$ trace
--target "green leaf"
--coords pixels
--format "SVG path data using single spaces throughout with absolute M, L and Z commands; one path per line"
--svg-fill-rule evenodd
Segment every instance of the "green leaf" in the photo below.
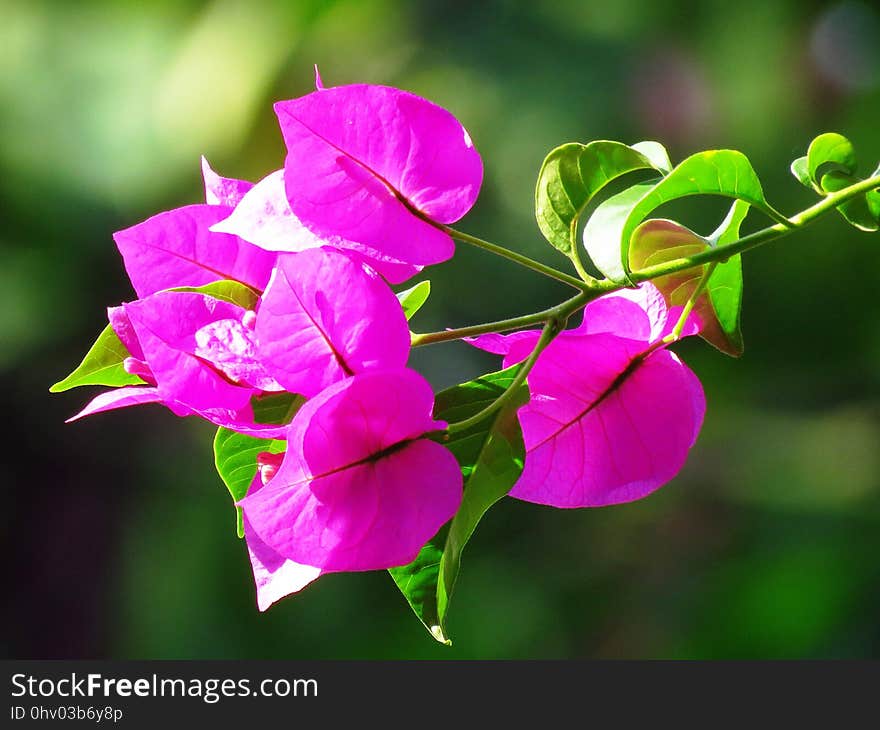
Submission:
M 814 188 L 809 174 L 807 157 L 805 155 L 794 160 L 791 164 L 790 169 L 794 177 L 803 185 L 808 188 Z
M 130 357 L 130 353 L 109 324 L 102 332 L 88 352 L 80 365 L 67 377 L 51 386 L 50 393 L 62 392 L 75 387 L 90 385 L 101 385 L 115 387 L 130 385 L 147 385 L 142 379 L 125 371 L 122 364 L 125 358 Z M 252 310 L 258 299 L 258 293 L 241 283 L 228 280 L 222 280 L 198 287 L 181 287 L 170 291 L 195 292 L 202 293 Z
M 307 401 L 303 396 L 287 392 L 271 393 L 253 397 L 251 401 L 255 422 L 262 424 L 285 424 L 290 422 L 298 410 Z
M 807 169 L 810 180 L 819 192 L 823 191 L 822 178 L 828 172 L 842 172 L 849 176 L 856 175 L 857 165 L 854 147 L 847 138 L 837 133 L 825 133 L 816 137 L 810 144 L 807 154 Z
M 197 287 L 178 287 L 168 290 L 178 292 L 193 292 L 205 294 L 224 301 L 235 304 L 249 310 L 254 309 L 259 298 L 259 293 L 247 286 L 239 282 L 231 280 L 220 280 Z
M 668 163 L 668 156 L 661 144 L 654 142 L 645 142 L 630 146 L 617 142 L 601 140 L 587 144 L 569 143 L 556 148 L 546 157 L 539 172 L 536 190 L 536 217 L 539 228 L 547 240 L 556 248 L 570 257 L 575 250 L 578 220 L 586 207 L 597 193 L 611 181 L 630 172 L 647 169 L 663 169 Z
M 286 450 L 286 441 L 277 439 L 262 439 L 242 434 L 220 427 L 217 432 L 214 441 L 215 466 L 218 473 L 229 491 L 234 504 L 245 496 L 257 472 L 256 456 L 261 452 L 280 453 Z M 289 393 L 277 393 L 252 398 L 251 403 L 256 423 L 277 424 L 288 423 L 306 400 L 301 396 Z M 241 509 L 236 506 L 236 527 L 238 536 L 243 537 L 244 533 Z
M 823 196 L 844 189 L 864 179 L 857 175 L 857 160 L 854 147 L 846 137 L 837 133 L 825 133 L 815 138 L 810 144 L 806 157 L 800 158 L 792 163 L 792 170 L 800 181 Z M 874 190 L 837 206 L 838 211 L 852 226 L 865 231 L 876 231 L 880 226 L 880 190 Z
M 50 387 L 50 392 L 55 393 L 62 392 L 79 386 L 96 385 L 119 387 L 129 385 L 147 385 L 142 379 L 125 371 L 123 361 L 131 355 L 109 324 L 108 324 L 98 337 L 78 367 L 68 376 Z
M 414 561 L 404 566 L 390 568 L 389 573 L 414 612 L 435 640 L 446 645 L 451 645 L 451 641 L 446 635 L 438 608 L 438 589 L 440 566 L 443 555 L 443 549 L 449 529 L 448 523 L 420 551 Z
M 461 506 L 447 527 L 425 546 L 413 563 L 390 570 L 391 575 L 421 621 L 436 640 L 449 645 L 446 623 L 449 605 L 460 567 L 462 553 L 479 522 L 490 507 L 507 494 L 521 474 L 525 456 L 525 451 L 516 411 L 528 398 L 527 386 L 523 385 L 514 402 L 466 431 L 452 434 L 444 443 L 453 453 L 461 466 L 464 482 L 464 491 Z M 496 399 L 512 384 L 519 365 L 454 387 L 438 394 L 435 407 L 435 418 L 447 421 L 459 421 L 477 413 Z
M 750 209 L 747 203 L 737 200 L 720 226 L 710 237 L 704 238 L 687 228 L 673 221 L 662 219 L 651 219 L 640 224 L 633 233 L 629 254 L 632 269 L 637 270 L 675 259 L 691 256 L 715 246 L 723 246 L 737 239 L 741 224 Z M 742 271 L 740 255 L 735 255 L 723 263 L 716 264 L 704 291 L 695 303 L 694 309 L 700 316 L 703 326 L 700 336 L 721 351 L 735 357 L 742 354 L 743 348 L 740 320 L 742 297 Z M 664 296 L 669 306 L 683 306 L 693 294 L 709 264 L 703 266 L 656 278 L 653 282 Z
M 429 280 L 425 280 L 404 291 L 397 293 L 397 297 L 401 303 L 406 319 L 410 320 L 425 303 L 430 293 L 431 285 Z
M 286 442 L 281 440 L 261 439 L 239 433 L 220 427 L 217 432 L 213 444 L 216 470 L 229 491 L 234 505 L 245 496 L 257 472 L 257 455 L 262 452 L 281 453 L 286 449 Z M 239 538 L 244 537 L 242 509 L 236 505 L 236 530 Z
M 657 181 L 647 189 L 643 186 L 636 186 L 637 192 L 630 189 L 600 205 L 589 220 L 584 231 L 584 244 L 593 262 L 602 273 L 617 283 L 631 284 L 628 252 L 632 235 L 640 223 L 655 209 L 663 204 L 679 198 L 700 194 L 716 195 L 738 199 L 760 210 L 774 220 L 786 220 L 766 202 L 760 182 L 748 159 L 741 153 L 731 150 L 713 150 L 692 155 L 674 168 L 667 176 Z

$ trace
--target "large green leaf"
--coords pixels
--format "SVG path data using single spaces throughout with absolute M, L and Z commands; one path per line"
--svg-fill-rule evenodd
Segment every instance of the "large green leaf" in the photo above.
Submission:
M 708 238 L 704 238 L 687 228 L 673 221 L 662 219 L 651 219 L 640 224 L 633 233 L 629 254 L 633 271 L 703 252 L 714 246 L 722 246 L 737 239 L 741 224 L 748 212 L 749 205 L 737 199 L 720 227 Z M 742 301 L 742 271 L 740 255 L 735 255 L 723 263 L 716 264 L 704 291 L 697 299 L 694 308 L 703 323 L 701 337 L 721 351 L 733 356 L 742 354 L 743 344 L 740 323 L 740 313 Z M 669 306 L 683 306 L 693 294 L 708 266 L 704 265 L 672 274 L 665 275 L 652 280 L 664 296 Z
M 214 441 L 214 452 L 216 469 L 231 495 L 234 505 L 245 496 L 257 472 L 257 455 L 262 452 L 281 453 L 286 449 L 286 441 L 275 439 L 262 439 L 246 435 L 222 427 L 217 430 Z M 302 396 L 286 393 L 278 393 L 251 399 L 256 423 L 287 424 L 305 400 Z M 244 533 L 241 509 L 236 506 L 236 527 L 238 536 L 243 537 Z
M 489 508 L 509 492 L 521 473 L 525 456 L 524 447 L 516 411 L 528 398 L 528 389 L 523 384 L 514 402 L 467 430 L 454 433 L 443 443 L 453 452 L 461 467 L 464 480 L 464 491 L 461 506 L 447 527 L 422 549 L 415 561 L 409 565 L 391 569 L 390 573 L 415 612 L 434 638 L 443 643 L 449 643 L 445 620 L 460 567 L 462 553 L 477 525 Z M 454 387 L 437 395 L 434 417 L 450 422 L 462 420 L 477 413 L 498 398 L 512 383 L 519 365 Z
M 49 387 L 52 393 L 62 392 L 75 387 L 94 385 L 117 387 L 129 385 L 146 385 L 142 379 L 125 371 L 123 361 L 131 355 L 109 323 L 98 337 L 78 367 L 69 376 Z
M 396 295 L 400 302 L 407 320 L 411 319 L 423 305 L 426 301 L 430 293 L 431 285 L 429 280 L 425 280 L 406 290 L 398 293 Z
M 662 204 L 684 197 L 701 194 L 716 195 L 738 199 L 762 211 L 774 220 L 786 220 L 766 202 L 760 182 L 748 159 L 742 153 L 732 150 L 713 150 L 692 155 L 674 168 L 670 173 L 649 187 L 637 186 L 637 193 L 631 189 L 599 206 L 587 223 L 584 232 L 584 244 L 593 262 L 602 273 L 615 282 L 629 284 L 629 246 L 633 232 L 650 213 Z
M 584 210 L 596 194 L 611 181 L 633 171 L 649 169 L 668 169 L 668 157 L 662 146 L 655 142 L 646 142 L 631 146 L 613 141 L 600 140 L 585 144 L 569 143 L 553 149 L 545 159 L 539 172 L 536 190 L 536 219 L 541 232 L 554 247 L 570 257 L 575 249 L 578 221 Z

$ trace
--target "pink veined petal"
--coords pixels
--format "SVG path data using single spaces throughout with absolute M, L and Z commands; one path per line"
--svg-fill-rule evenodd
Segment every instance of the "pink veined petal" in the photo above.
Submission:
M 126 386 L 101 393 L 93 399 L 78 413 L 65 421 L 69 423 L 91 415 L 109 410 L 150 403 L 157 403 L 163 401 L 156 387 Z
M 325 89 L 293 100 L 278 102 L 275 106 L 290 155 L 294 155 L 297 144 L 305 137 L 319 138 L 327 146 L 348 157 L 380 178 L 412 206 L 436 222 L 451 223 L 459 219 L 470 209 L 477 197 L 482 180 L 482 162 L 466 130 L 452 114 L 432 102 L 405 91 L 385 86 L 358 84 Z
M 404 367 L 408 357 L 410 345 L 409 329 L 399 300 L 376 273 L 343 253 L 329 247 L 281 255 L 261 303 L 255 328 L 259 357 L 269 374 L 288 390 L 310 397 L 342 378 L 371 369 Z
M 545 350 L 528 379 L 533 398 L 518 412 L 527 452 L 524 471 L 510 495 L 529 501 L 560 507 L 603 506 L 642 498 L 671 479 L 683 465 L 701 425 L 705 403 L 697 378 L 673 354 L 660 349 L 639 362 L 636 358 L 646 345 L 609 334 L 570 336 L 556 340 Z
M 195 333 L 196 346 L 193 354 L 200 358 L 209 362 L 234 383 L 245 384 L 262 391 L 280 391 L 285 390 L 266 370 L 262 363 L 257 358 L 254 332 L 243 324 L 239 318 L 227 318 L 213 321 L 199 328 Z
M 482 163 L 466 131 L 448 111 L 412 94 L 383 86 L 353 85 L 325 89 L 291 101 L 278 102 L 275 106 L 288 151 L 285 167 L 286 192 L 294 213 L 311 229 L 320 235 L 335 235 L 357 242 L 401 260 L 424 266 L 451 258 L 454 248 L 451 237 L 423 219 L 450 224 L 464 215 L 475 202 L 482 179 Z
M 237 205 L 247 191 L 253 187 L 253 183 L 242 180 L 222 177 L 212 169 L 206 158 L 202 155 L 201 162 L 205 191 L 206 203 L 210 205 L 219 205 L 230 207 Z
M 330 246 L 355 253 L 391 283 L 402 283 L 420 271 L 423 267 L 399 260 L 363 245 L 337 236 L 318 236 L 303 225 L 290 209 L 284 184 L 284 171 L 280 170 L 270 174 L 257 183 L 242 199 L 228 217 L 211 226 L 211 231 L 235 235 L 267 251 L 280 252 L 297 252 L 324 246 Z
M 197 350 L 196 332 L 206 325 L 219 319 L 240 318 L 245 314 L 243 308 L 199 293 L 183 292 L 162 292 L 123 306 L 141 344 L 145 358 L 154 376 L 163 401 L 177 413 L 174 404 L 179 403 L 190 409 L 207 412 L 235 412 L 249 407 L 250 397 L 255 393 L 255 389 L 232 384 L 194 354 Z
M 494 333 L 486 334 L 471 338 L 464 338 L 466 342 L 477 348 L 493 354 L 508 356 L 513 348 L 522 343 L 529 343 L 532 347 L 540 336 L 540 332 L 536 330 L 527 330 L 505 335 Z M 505 357 L 504 368 L 528 356 L 528 352 L 521 358 L 508 362 L 510 358 Z
M 427 382 L 411 370 L 364 373 L 330 387 L 304 405 L 290 425 L 288 448 L 281 467 L 266 487 L 240 502 L 251 525 L 266 544 L 288 559 L 321 568 L 322 572 L 379 569 L 410 563 L 424 543 L 453 515 L 461 500 L 462 476 L 456 459 L 448 449 L 421 436 L 442 426 L 432 419 L 433 394 Z
M 141 346 L 133 329 L 123 306 L 115 306 L 107 309 L 109 323 L 117 336 L 129 352 L 134 359 L 143 360 L 144 356 Z
M 156 215 L 141 223 L 113 235 L 124 261 L 126 269 L 138 296 L 142 298 L 161 290 L 184 286 L 199 286 L 222 279 L 235 280 L 262 291 L 268 281 L 276 256 L 234 236 L 209 231 L 211 226 L 229 215 L 232 209 L 219 205 L 191 205 Z
M 315 567 L 299 564 L 280 555 L 269 546 L 258 536 L 245 515 L 243 522 L 246 541 L 256 587 L 258 608 L 261 612 L 266 610 L 275 602 L 302 589 L 321 575 L 321 570 Z M 259 472 L 255 477 L 247 494 L 254 494 L 263 486 Z

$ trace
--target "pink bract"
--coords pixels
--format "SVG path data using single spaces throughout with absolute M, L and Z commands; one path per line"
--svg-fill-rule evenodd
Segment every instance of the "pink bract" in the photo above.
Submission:
M 451 238 L 434 224 L 449 224 L 461 218 L 473 205 L 482 181 L 482 162 L 465 129 L 448 111 L 411 93 L 384 86 L 354 85 L 322 89 L 295 100 L 277 102 L 275 108 L 288 151 L 284 178 L 287 196 L 294 215 L 316 234 L 354 241 L 396 260 L 420 266 L 441 262 L 451 257 L 455 248 Z
M 233 235 L 211 232 L 209 227 L 230 215 L 232 209 L 225 205 L 189 205 L 159 214 L 141 223 L 114 234 L 114 239 L 123 258 L 127 272 L 138 297 L 142 298 L 159 291 L 176 287 L 199 286 L 223 279 L 238 281 L 260 291 L 266 287 L 276 256 Z
M 265 611 L 274 603 L 283 598 L 302 589 L 321 575 L 321 570 L 315 567 L 299 564 L 280 555 L 262 540 L 253 528 L 245 515 L 243 519 L 245 537 L 257 592 L 257 603 L 259 611 Z M 247 495 L 256 494 L 268 480 L 267 475 L 268 470 L 261 466 L 256 473 Z M 283 455 L 261 454 L 257 458 L 270 458 L 275 468 L 280 464 Z
M 196 292 L 162 292 L 109 310 L 112 326 L 133 356 L 126 361 L 127 368 L 147 381 L 148 385 L 119 388 L 99 395 L 71 420 L 107 410 L 150 402 L 160 402 L 179 416 L 198 415 L 218 425 L 249 434 L 271 437 L 284 433 L 284 426 L 255 423 L 250 400 L 269 387 L 280 389 L 253 356 L 254 345 L 249 330 L 243 323 L 246 313 L 242 307 Z
M 287 390 L 311 397 L 329 385 L 351 375 L 372 369 L 402 368 L 406 364 L 410 347 L 410 333 L 399 300 L 384 281 L 369 267 L 332 248 L 320 248 L 280 256 L 259 308 L 255 327 L 259 357 L 269 373 Z
M 233 207 L 237 205 L 248 191 L 255 186 L 252 182 L 231 178 L 226 178 L 219 175 L 212 169 L 206 158 L 202 156 L 201 163 L 205 192 L 206 203 L 210 205 L 219 205 L 227 207 Z
M 268 251 L 281 252 L 297 252 L 324 246 L 338 248 L 360 257 L 391 283 L 402 283 L 420 271 L 422 267 L 399 260 L 362 244 L 333 235 L 319 236 L 304 226 L 293 213 L 288 202 L 284 184 L 284 170 L 278 170 L 265 177 L 243 196 L 229 216 L 211 227 L 211 231 L 232 234 Z
M 453 516 L 461 501 L 462 477 L 458 462 L 449 450 L 424 436 L 446 426 L 432 418 L 433 394 L 429 384 L 412 370 L 367 372 L 337 383 L 307 402 L 294 417 L 288 433 L 288 448 L 281 467 L 265 487 L 241 500 L 245 516 L 263 542 L 284 558 L 328 572 L 382 569 L 411 562 L 425 543 Z
M 674 354 L 661 348 L 650 350 L 675 324 L 679 311 L 668 311 L 653 285 L 645 284 L 637 291 L 603 297 L 587 306 L 582 326 L 559 335 L 541 354 L 528 378 L 531 399 L 518 413 L 527 453 L 523 473 L 509 494 L 520 499 L 560 507 L 601 506 L 640 499 L 666 483 L 681 469 L 702 425 L 706 402 L 699 380 Z M 527 358 L 540 334 L 535 332 L 475 339 L 474 345 L 505 356 L 505 368 Z M 696 334 L 697 324 L 690 321 L 685 334 Z

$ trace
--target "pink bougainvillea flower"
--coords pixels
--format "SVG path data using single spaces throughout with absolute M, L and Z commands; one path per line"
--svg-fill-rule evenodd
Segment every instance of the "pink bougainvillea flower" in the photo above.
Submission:
M 403 368 L 408 358 L 410 346 L 409 330 L 400 302 L 388 286 L 372 269 L 342 252 L 331 248 L 319 248 L 280 256 L 259 308 L 255 327 L 259 358 L 269 374 L 287 390 L 311 397 L 329 385 L 348 376 L 371 369 Z
M 482 162 L 463 126 L 446 110 L 411 93 L 384 86 L 354 85 L 321 89 L 303 97 L 274 105 L 288 151 L 284 177 L 287 196 L 293 214 L 319 236 L 334 236 L 363 245 L 393 259 L 419 266 L 441 262 L 451 257 L 455 248 L 451 238 L 435 224 L 449 224 L 461 218 L 473 205 L 482 181 Z
M 264 611 L 280 599 L 299 591 L 321 575 L 320 569 L 298 563 L 282 556 L 265 543 L 254 530 L 245 514 L 243 521 L 245 537 L 257 592 L 257 603 L 259 611 Z M 281 462 L 283 454 L 260 453 L 257 458 L 259 468 L 249 489 L 248 495 L 254 495 L 271 479 Z
M 523 473 L 509 494 L 524 500 L 560 507 L 601 506 L 640 499 L 669 481 L 681 469 L 702 425 L 706 402 L 699 380 L 675 355 L 657 344 L 675 325 L 682 308 L 668 309 L 654 285 L 644 284 L 638 290 L 605 296 L 587 306 L 581 327 L 561 333 L 540 356 L 528 378 L 531 400 L 518 411 L 527 453 Z M 505 368 L 527 358 L 540 335 L 535 331 L 476 338 L 474 345 L 503 356 Z M 684 334 L 696 334 L 699 325 L 692 317 Z
M 226 178 L 219 175 L 212 169 L 206 158 L 202 155 L 201 164 L 205 191 L 206 203 L 210 205 L 221 205 L 227 207 L 233 207 L 237 205 L 248 191 L 255 186 L 252 182 L 231 178 Z
M 232 279 L 262 291 L 268 281 L 276 255 L 236 236 L 209 230 L 213 225 L 228 217 L 242 198 L 254 186 L 249 182 L 218 176 L 203 157 L 202 166 L 207 204 L 192 205 L 157 214 L 143 222 L 114 234 L 114 239 L 123 258 L 128 275 L 138 296 L 142 298 L 161 290 L 185 286 L 199 286 L 222 279 Z
M 325 246 L 332 246 L 360 256 L 379 273 L 391 283 L 402 283 L 420 271 L 422 267 L 399 260 L 362 244 L 334 235 L 318 236 L 303 225 L 291 210 L 285 190 L 283 170 L 278 170 L 265 177 L 243 196 L 229 216 L 211 227 L 212 231 L 235 235 L 267 251 L 280 252 L 295 252 Z
M 140 300 L 110 309 L 108 313 L 112 327 L 132 355 L 125 362 L 126 369 L 146 380 L 147 386 L 128 386 L 100 394 L 70 421 L 106 410 L 159 401 L 179 416 L 198 415 L 216 424 L 239 431 L 268 437 L 283 434 L 284 426 L 255 423 L 250 400 L 265 391 L 282 389 L 256 360 L 253 330 L 253 314 L 236 305 L 195 292 L 161 292 Z
M 462 496 L 462 475 L 457 461 L 449 450 L 424 436 L 446 426 L 432 419 L 433 394 L 429 384 L 413 370 L 370 371 L 334 384 L 307 402 L 296 414 L 287 433 L 288 449 L 275 476 L 261 489 L 245 497 L 240 503 L 252 529 L 267 546 L 284 558 L 328 572 L 382 569 L 411 562 L 425 543 L 454 515 Z
M 124 261 L 127 273 L 138 296 L 142 298 L 161 290 L 184 286 L 199 286 L 223 279 L 235 280 L 261 291 L 268 281 L 276 256 L 233 235 L 209 231 L 212 225 L 228 216 L 232 209 L 225 206 L 201 204 L 187 206 L 158 214 L 141 223 L 113 235 Z

